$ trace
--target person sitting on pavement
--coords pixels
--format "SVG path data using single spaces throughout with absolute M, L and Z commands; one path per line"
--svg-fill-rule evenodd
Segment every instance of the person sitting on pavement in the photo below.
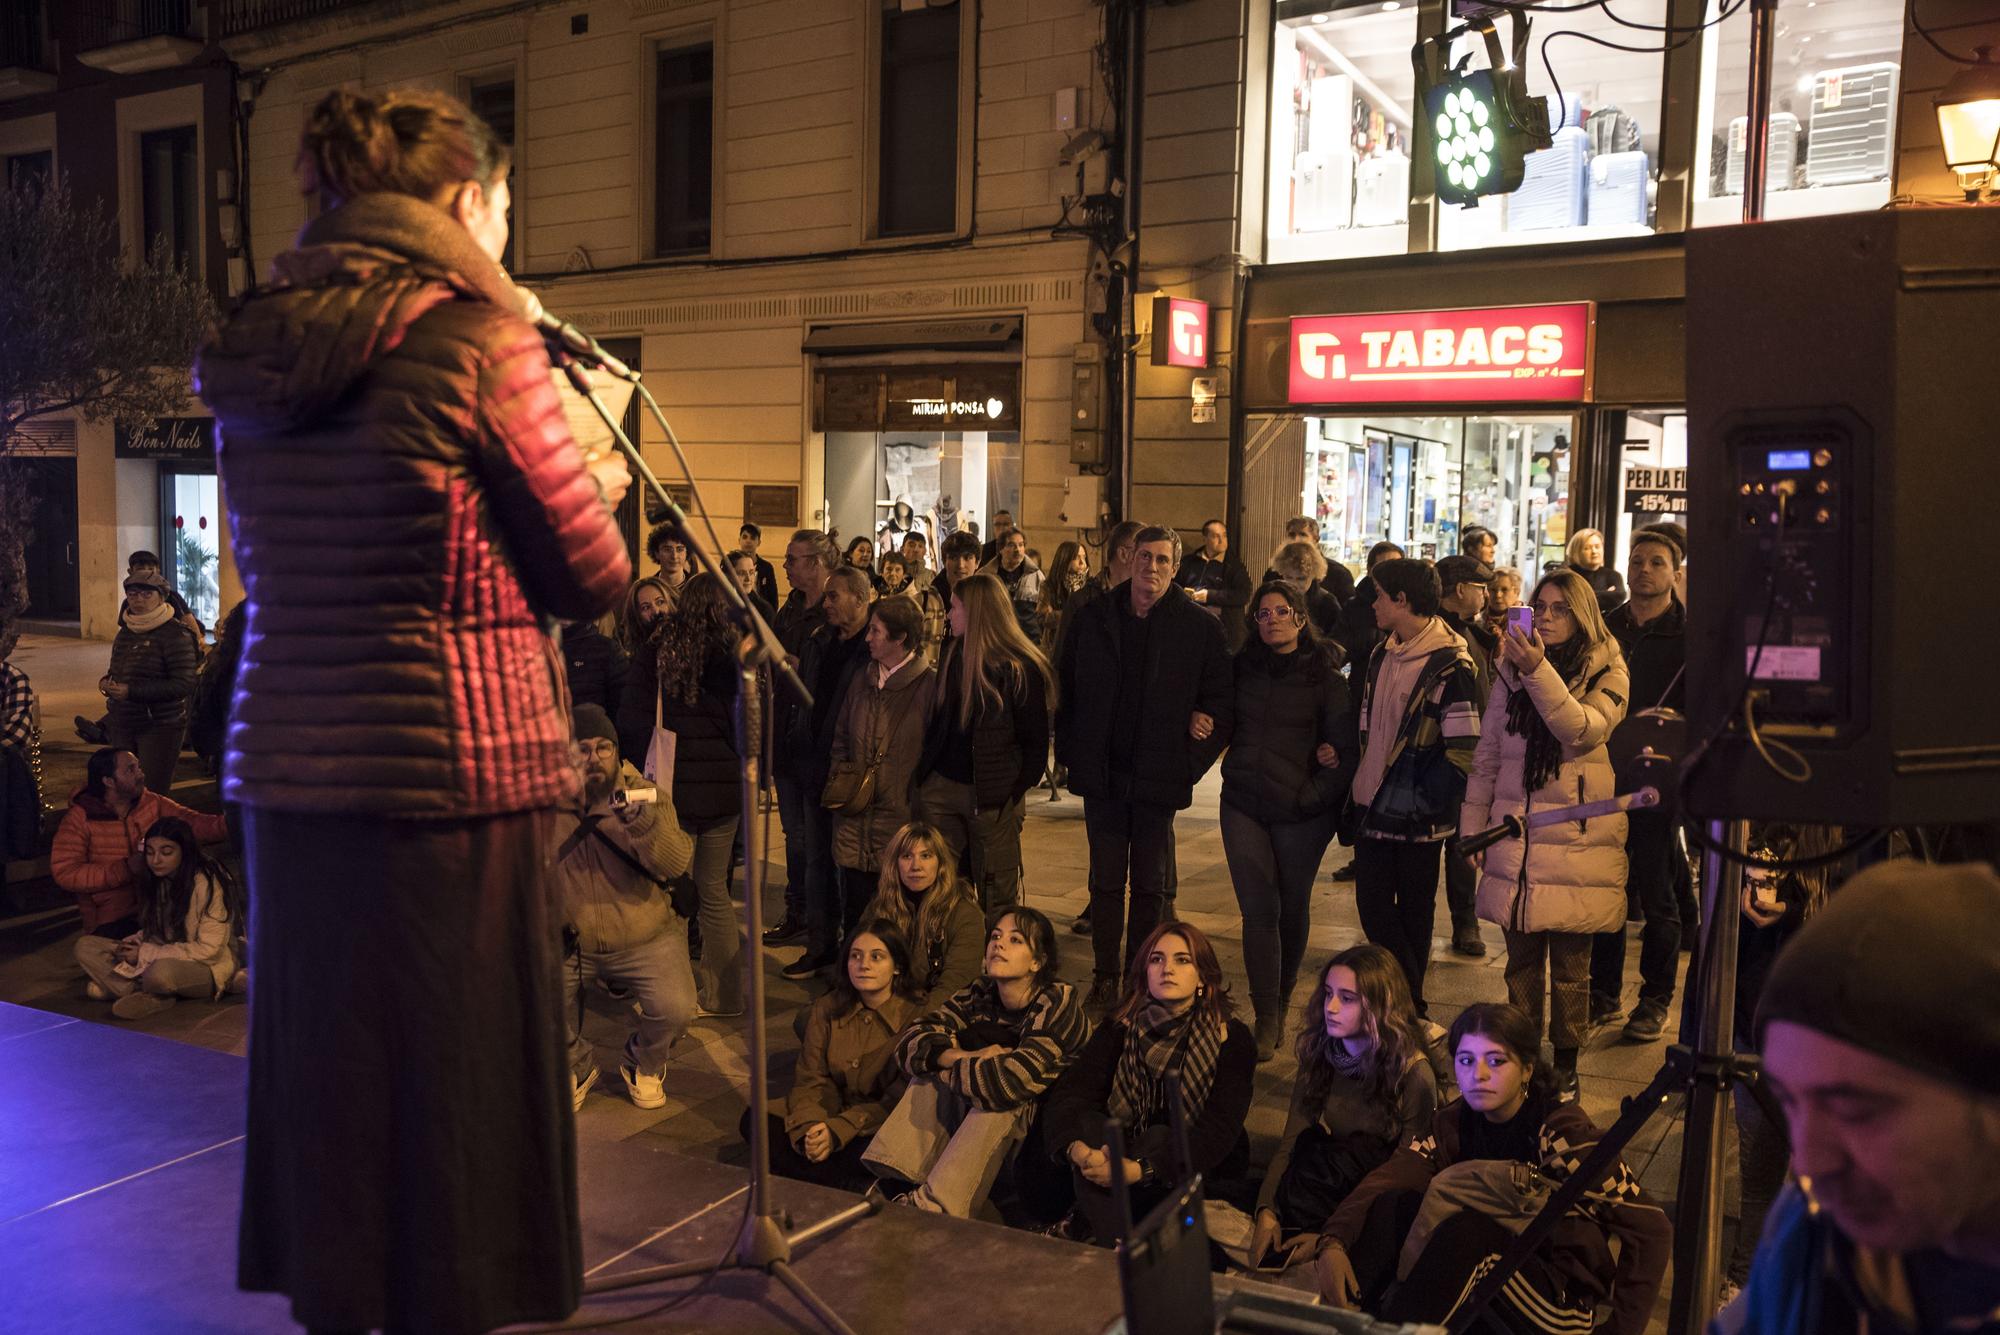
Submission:
M 935 827 L 917 820 L 900 827 L 883 856 L 877 893 L 863 912 L 863 919 L 892 927 L 907 945 L 911 958 L 904 972 L 922 1013 L 934 1012 L 980 975 L 987 925 L 970 886 L 959 876 L 953 850 Z
M 793 1084 L 781 1110 L 769 1113 L 770 1166 L 774 1174 L 844 1190 L 863 1192 L 876 1180 L 861 1160 L 902 1091 L 906 1077 L 893 1058 L 897 1038 L 921 1004 L 905 936 L 889 923 L 872 918 L 859 926 L 846 943 L 845 966 L 833 988 L 815 999 L 808 1011 Z M 746 1109 L 738 1129 L 748 1140 L 750 1111 Z
M 166 585 L 157 575 L 133 575 L 126 578 L 126 608 L 112 646 L 109 666 L 98 687 L 109 703 L 105 730 L 111 745 L 138 755 L 150 786 L 157 792 L 168 792 L 185 735 L 189 709 L 200 661 L 200 640 L 165 599 Z
M 1321 1232 L 1318 1277 L 1323 1298 L 1336 1307 L 1365 1310 L 1384 1322 L 1445 1323 L 1481 1277 L 1511 1245 L 1523 1216 L 1488 1213 L 1514 1175 L 1483 1176 L 1473 1163 L 1529 1166 L 1558 1186 L 1591 1151 L 1602 1134 L 1577 1105 L 1560 1101 L 1538 1064 L 1539 1028 L 1525 1013 L 1505 1004 L 1476 1003 L 1460 1013 L 1447 1035 L 1461 1100 L 1439 1109 L 1424 1136 L 1409 1142 L 1347 1194 Z M 1496 1298 L 1490 1311 L 1504 1330 L 1602 1330 L 1611 1335 L 1639 1335 L 1647 1326 L 1669 1258 L 1673 1228 L 1621 1161 L 1588 1191 Z M 1602 1303 L 1610 1306 L 1609 1320 L 1596 1326 L 1595 1311 Z M 1541 1198 L 1527 1196 L 1515 1208 L 1531 1212 Z
M 149 789 L 137 757 L 128 751 L 105 747 L 88 757 L 85 785 L 74 795 L 54 837 L 50 855 L 51 875 L 58 887 L 78 898 L 84 932 L 119 941 L 139 929 L 139 890 L 147 868 L 142 848 L 144 832 L 165 816 L 186 820 L 202 843 L 220 842 L 228 837 L 225 816 L 199 813 Z
M 1042 1143 L 1070 1168 L 1077 1205 L 1066 1222 L 1065 1236 L 1110 1246 L 1122 1239 L 1112 1178 L 1119 1173 L 1130 1186 L 1133 1218 L 1142 1218 L 1192 1173 L 1199 1172 L 1212 1195 L 1219 1184 L 1242 1179 L 1247 1170 L 1249 1146 L 1245 1123 L 1253 1097 L 1257 1045 L 1251 1031 L 1238 1018 L 1214 948 L 1192 924 L 1176 922 L 1156 926 L 1135 954 L 1122 999 L 1051 1088 L 1045 1104 Z M 1166 1080 L 1178 1077 L 1191 1163 L 1180 1164 Z M 1124 1140 L 1124 1156 L 1114 1160 L 1105 1126 L 1117 1120 Z
M 696 1014 L 696 990 L 689 957 L 686 920 L 676 913 L 664 883 L 687 872 L 693 860 L 693 840 L 679 825 L 669 786 L 652 786 L 620 756 L 616 728 L 603 708 L 587 704 L 572 711 L 573 726 L 583 770 L 581 809 L 557 818 L 558 843 L 551 867 L 553 889 L 567 925 L 562 977 L 572 1098 L 578 1110 L 600 1075 L 592 1045 L 582 1032 L 582 993 L 587 977 L 629 993 L 634 1013 L 619 1070 L 631 1102 L 644 1109 L 664 1106 L 664 1080 L 669 1052 Z M 650 787 L 653 800 L 640 797 Z
M 2000 994 L 2000 877 L 1986 864 L 1881 863 L 1845 882 L 1781 953 L 1766 980 L 1757 1016 L 1764 1074 L 1787 1118 L 1795 1182 L 1771 1210 L 1746 1288 L 1710 1327 L 1714 1335 L 1990 1332 L 2000 1328 L 2000 1059 L 2000 1012 L 1989 1001 Z
M 1335 954 L 1322 969 L 1295 1043 L 1298 1066 L 1284 1128 L 1257 1198 L 1249 1261 L 1253 1270 L 1275 1256 L 1280 1268 L 1310 1253 L 1321 1227 L 1355 1186 L 1400 1147 L 1427 1135 L 1439 1103 L 1437 1078 L 1401 967 L 1386 948 L 1365 942 Z
M 138 929 L 121 940 L 86 933 L 74 946 L 75 959 L 89 977 L 86 993 L 92 1000 L 111 1001 L 114 1017 L 140 1021 L 173 1006 L 179 998 L 214 1000 L 228 990 L 240 990 L 238 945 L 247 924 L 246 897 L 240 883 L 222 864 L 206 856 L 191 824 L 171 815 L 155 821 L 146 829 L 142 851 L 146 866 Z
M 1077 992 L 1057 977 L 1058 959 L 1054 928 L 1038 910 L 1016 905 L 999 914 L 989 930 L 983 975 L 952 996 L 940 1011 L 913 1020 L 898 1040 L 895 1059 L 910 1081 L 863 1159 L 877 1177 L 913 1184 L 899 1200 L 926 1211 L 969 1218 L 984 1202 L 1001 1167 L 1024 1138 L 1043 1096 L 1085 1044 L 1087 1025 Z

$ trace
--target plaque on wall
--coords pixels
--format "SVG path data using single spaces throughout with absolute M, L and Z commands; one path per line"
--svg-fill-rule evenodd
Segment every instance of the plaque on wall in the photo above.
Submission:
M 743 489 L 743 504 L 742 513 L 744 522 L 757 524 L 761 528 L 797 528 L 799 521 L 799 487 L 790 484 L 776 485 L 746 484 Z
M 134 425 L 118 424 L 114 430 L 114 458 L 213 462 L 215 453 L 215 423 L 213 417 L 165 417 Z
M 649 525 L 665 522 L 668 516 L 648 486 L 644 492 L 644 512 L 646 521 Z M 665 488 L 673 500 L 684 512 L 688 511 L 692 503 L 690 487 L 685 483 L 665 483 Z

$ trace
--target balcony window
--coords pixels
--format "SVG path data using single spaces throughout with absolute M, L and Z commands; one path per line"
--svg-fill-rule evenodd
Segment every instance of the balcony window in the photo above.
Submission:
M 139 136 L 142 215 L 141 240 L 148 257 L 162 253 L 186 273 L 194 273 L 200 254 L 196 127 L 189 125 L 146 132 Z
M 1891 199 L 1904 11 L 1902 0 L 1815 0 L 1781 6 L 1776 19 L 1765 217 L 1777 219 L 1881 208 Z M 1705 34 L 1694 172 L 1693 224 L 1701 226 L 1741 221 L 1748 116 L 1749 14 L 1745 5 Z M 1711 0 L 1710 20 L 1717 16 L 1716 0 Z
M 890 2 L 881 15 L 880 76 L 877 137 L 877 235 L 885 237 L 949 233 L 956 229 L 958 210 L 961 10 L 954 3 L 909 10 Z
M 1266 238 L 1268 260 L 1282 262 L 1403 253 L 1407 247 L 1411 122 L 1415 91 L 1410 51 L 1416 39 L 1417 4 L 1393 0 L 1344 5 L 1308 0 L 1279 3 L 1273 39 Z
M 1627 25 L 1665 25 L 1667 0 L 1620 0 L 1620 25 L 1599 9 L 1536 11 L 1524 68 L 1529 92 L 1549 100 L 1555 143 L 1528 157 L 1526 179 L 1512 194 L 1485 198 L 1475 207 L 1439 206 L 1438 247 L 1449 250 L 1642 236 L 1654 231 L 1665 69 L 1662 51 L 1622 51 L 1562 34 L 1575 33 L 1626 46 L 1664 46 L 1663 34 Z M 1453 43 L 1452 62 L 1471 51 L 1475 69 L 1489 63 L 1483 40 L 1469 34 Z M 1504 43 L 1511 31 L 1512 19 L 1496 19 Z M 1550 64 L 1560 89 L 1550 81 Z
M 5 159 L 5 188 L 11 191 L 25 188 L 39 191 L 46 187 L 53 174 L 53 153 L 50 149 L 7 155 Z
M 514 76 L 510 73 L 495 79 L 473 79 L 466 88 L 466 99 L 469 107 L 489 128 L 497 140 L 509 147 L 514 165 L 509 174 L 510 195 L 518 212 L 520 202 L 521 182 L 518 170 L 519 154 L 516 120 L 516 88 Z M 516 250 L 511 221 L 507 244 L 500 261 L 504 269 L 513 271 Z
M 707 253 L 711 246 L 714 155 L 713 142 L 714 56 L 711 44 L 661 50 L 656 59 L 656 101 L 654 184 L 654 254 L 662 255 Z

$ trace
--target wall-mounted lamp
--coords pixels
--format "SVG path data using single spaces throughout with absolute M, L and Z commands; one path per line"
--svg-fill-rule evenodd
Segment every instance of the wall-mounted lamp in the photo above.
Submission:
M 1935 105 L 1944 156 L 1968 200 L 1976 201 L 2000 168 L 2000 65 L 1991 60 L 1991 46 L 1977 47 L 1977 59 L 1954 75 L 1936 96 Z

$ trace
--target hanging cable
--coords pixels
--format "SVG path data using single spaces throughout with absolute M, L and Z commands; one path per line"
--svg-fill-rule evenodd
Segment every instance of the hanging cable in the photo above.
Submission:
M 1942 57 L 1955 63 L 1966 65 L 1977 65 L 1983 62 L 1976 56 L 1970 57 L 1958 55 L 1945 48 L 1925 27 L 1918 13 L 1918 0 L 1910 0 L 1908 15 L 1911 27 Z

